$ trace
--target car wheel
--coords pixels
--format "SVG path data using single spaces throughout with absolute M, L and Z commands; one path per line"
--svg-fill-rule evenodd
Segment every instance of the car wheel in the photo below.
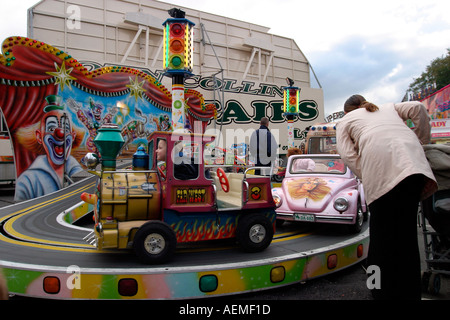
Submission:
M 274 175 L 272 175 L 273 180 L 276 182 L 282 182 L 284 177 L 280 176 L 276 174 Z
M 142 262 L 149 264 L 158 264 L 166 262 L 171 259 L 175 251 L 177 242 L 175 233 L 171 227 L 160 221 L 152 221 L 143 225 L 137 232 L 133 241 L 133 248 L 135 253 Z
M 362 214 L 364 214 L 364 221 L 368 221 L 369 217 L 369 209 L 367 203 L 365 203 L 366 211 Z
M 362 210 L 362 207 L 359 200 L 358 200 L 356 216 L 355 222 L 354 224 L 350 226 L 350 232 L 353 233 L 358 233 L 362 230 L 362 226 L 364 221 L 364 214 Z
M 236 237 L 237 237 L 237 241 L 241 249 L 246 252 L 259 252 L 267 248 L 270 244 L 273 238 L 273 225 L 269 218 L 261 214 L 253 214 L 248 216 L 242 215 L 238 222 L 237 232 Z

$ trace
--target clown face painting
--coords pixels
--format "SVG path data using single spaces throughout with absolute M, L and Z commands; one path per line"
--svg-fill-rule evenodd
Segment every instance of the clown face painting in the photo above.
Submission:
M 71 126 L 70 121 L 64 113 L 54 110 L 56 111 L 51 111 L 47 114 L 45 119 L 41 123 L 41 129 L 36 131 L 36 136 L 37 140 L 43 147 L 50 161 L 49 162 L 55 166 L 61 166 L 70 154 L 72 146 L 76 133 L 71 131 Z
M 40 122 L 25 128 L 18 130 L 17 137 L 22 143 L 39 155 L 35 159 L 31 165 L 19 176 L 16 182 L 16 186 L 15 201 L 21 201 L 26 200 L 41 196 L 58 190 L 63 187 L 65 176 L 69 177 L 78 172 L 83 170 L 75 158 L 71 156 L 71 151 L 74 144 L 79 144 L 76 131 L 72 129 L 71 121 L 66 112 L 59 96 L 55 95 L 50 95 L 45 98 L 48 104 L 44 109 L 43 117 Z M 83 134 L 78 134 L 79 138 Z

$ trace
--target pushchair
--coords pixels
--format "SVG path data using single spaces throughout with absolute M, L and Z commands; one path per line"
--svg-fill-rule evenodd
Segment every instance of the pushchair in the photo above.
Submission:
M 422 291 L 434 294 L 438 294 L 441 286 L 441 275 L 450 275 L 450 146 L 446 145 L 424 145 L 425 153 L 438 183 L 439 190 L 428 198 L 422 201 L 421 206 L 421 225 L 423 233 L 426 268 L 422 276 Z M 429 226 L 426 225 L 428 220 Z

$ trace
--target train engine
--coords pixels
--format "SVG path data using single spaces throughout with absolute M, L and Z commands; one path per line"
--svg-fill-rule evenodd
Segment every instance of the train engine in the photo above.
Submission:
M 132 169 L 116 170 L 116 159 L 123 145 L 123 139 L 117 126 L 109 124 L 99 129 L 94 142 L 101 155 L 87 154 L 85 164 L 92 169 L 101 161 L 101 171 L 90 171 L 100 177 L 96 194 L 82 194 L 82 200 L 95 204 L 94 216 L 95 224 L 91 237 L 99 250 L 108 249 L 132 249 L 141 261 L 149 264 L 164 263 L 170 260 L 174 254 L 177 244 L 220 239 L 235 238 L 241 249 L 247 252 L 260 252 L 270 245 L 275 229 L 276 212 L 269 177 L 240 173 L 226 173 L 221 166 L 205 166 L 203 159 L 203 153 L 206 145 L 214 141 L 214 136 L 200 134 L 167 132 L 153 132 L 148 139 L 148 155 L 142 146 L 134 156 Z

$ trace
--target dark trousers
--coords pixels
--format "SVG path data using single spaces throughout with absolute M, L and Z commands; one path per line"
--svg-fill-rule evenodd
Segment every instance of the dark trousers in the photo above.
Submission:
M 412 175 L 401 182 L 392 190 L 370 204 L 370 242 L 367 262 L 369 266 L 374 265 L 379 267 L 381 278 L 381 289 L 372 289 L 374 299 L 421 299 L 421 279 L 420 256 L 418 245 L 417 226 L 417 214 L 421 191 L 424 181 L 423 175 Z

